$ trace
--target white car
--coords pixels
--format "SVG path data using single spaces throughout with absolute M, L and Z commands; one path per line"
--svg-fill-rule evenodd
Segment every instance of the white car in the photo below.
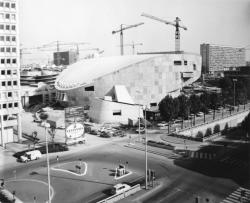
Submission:
M 119 183 L 119 184 L 114 185 L 112 189 L 111 188 L 111 192 L 114 196 L 116 194 L 120 194 L 125 192 L 129 190 L 129 189 L 132 187 L 126 184 Z
M 31 151 L 25 152 L 25 154 L 20 157 L 21 162 L 26 162 L 34 160 L 36 160 L 42 157 L 41 152 L 38 150 L 35 150 Z

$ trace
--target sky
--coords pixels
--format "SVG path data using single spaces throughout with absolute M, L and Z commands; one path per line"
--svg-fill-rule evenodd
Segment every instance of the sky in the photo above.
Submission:
M 112 35 L 112 30 L 118 30 L 121 24 L 131 25 L 143 22 L 146 24 L 130 29 L 124 31 L 124 44 L 141 43 L 144 45 L 136 46 L 136 52 L 163 51 L 173 51 L 175 40 L 175 27 L 141 16 L 142 12 L 170 21 L 174 21 L 177 16 L 181 19 L 181 24 L 187 27 L 187 31 L 181 30 L 181 50 L 198 53 L 200 49 L 200 44 L 206 43 L 237 47 L 248 47 L 250 50 L 250 0 L 19 0 L 19 6 L 20 12 L 19 16 L 20 26 L 20 42 L 23 47 L 36 47 L 56 41 L 67 42 L 87 42 L 87 45 L 80 45 L 80 49 L 95 48 L 99 48 L 104 51 L 102 56 L 111 56 L 120 54 L 120 38 L 119 33 Z M 36 54 L 24 54 L 24 58 L 31 58 L 37 61 Z M 126 54 L 132 54 L 132 46 L 126 46 L 124 50 Z M 42 54 L 44 58 L 52 58 L 52 53 L 48 52 Z M 250 60 L 250 52 L 248 49 L 246 59 Z M 83 56 L 87 51 L 81 51 Z M 35 52 L 35 50 L 29 50 L 29 52 Z M 66 47 L 60 47 L 61 50 Z

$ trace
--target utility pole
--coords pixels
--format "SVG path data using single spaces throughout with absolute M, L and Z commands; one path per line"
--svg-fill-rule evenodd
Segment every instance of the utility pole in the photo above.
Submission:
M 139 26 L 145 24 L 143 23 L 137 23 L 139 24 L 129 25 L 125 27 L 123 25 L 125 24 L 121 24 L 120 27 L 120 29 L 116 31 L 112 31 L 112 34 L 115 34 L 119 32 L 120 34 L 120 51 L 121 55 L 124 55 L 124 51 L 123 40 L 123 32 L 124 30 Z
M 235 98 L 235 93 L 236 95 L 235 90 L 235 82 L 237 82 L 237 79 L 233 79 L 234 87 L 234 109 L 235 107 L 235 103 L 236 105 Z

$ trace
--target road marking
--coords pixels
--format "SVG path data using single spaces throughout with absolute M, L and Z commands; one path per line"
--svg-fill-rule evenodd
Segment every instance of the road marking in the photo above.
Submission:
M 86 162 L 82 162 L 84 165 L 84 169 L 85 169 L 83 173 L 79 174 L 75 173 L 65 169 L 55 168 L 53 167 L 50 169 L 60 171 L 72 174 L 78 176 L 82 176 L 86 175 L 87 171 L 87 163 Z M 71 163 L 71 162 L 66 162 L 68 163 L 60 164 L 60 166 L 66 164 Z M 73 163 L 75 162 L 72 162 L 72 164 Z
M 41 183 L 47 186 L 49 184 L 45 182 L 40 180 L 32 179 L 17 179 L 15 180 L 9 180 L 5 181 L 6 183 L 9 182 L 18 182 L 25 181 L 36 182 Z M 52 196 L 51 194 L 51 201 L 53 199 L 54 195 L 54 187 L 53 189 L 52 185 L 50 185 L 51 191 Z
M 220 202 L 223 203 L 240 203 L 242 202 L 241 200 L 243 200 L 243 202 L 247 202 L 249 202 L 250 200 L 250 190 L 245 188 L 239 187 L 239 188 L 226 197 L 223 201 Z M 242 191 L 245 191 L 245 196 L 242 197 L 241 194 Z

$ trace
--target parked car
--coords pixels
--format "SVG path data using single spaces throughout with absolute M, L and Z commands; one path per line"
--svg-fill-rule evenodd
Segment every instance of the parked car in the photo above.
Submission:
M 29 151 L 24 153 L 24 155 L 20 156 L 21 163 L 22 162 L 26 162 L 34 160 L 36 160 L 42 157 L 41 152 L 38 150 L 32 150 L 34 151 Z
M 123 193 L 127 191 L 132 187 L 126 184 L 119 183 L 115 185 L 114 185 L 111 190 L 111 193 L 112 195 L 119 194 Z
M 67 140 L 67 143 L 65 144 L 69 145 L 80 144 L 85 144 L 86 140 L 86 138 L 84 137 L 78 137 L 78 138 Z

